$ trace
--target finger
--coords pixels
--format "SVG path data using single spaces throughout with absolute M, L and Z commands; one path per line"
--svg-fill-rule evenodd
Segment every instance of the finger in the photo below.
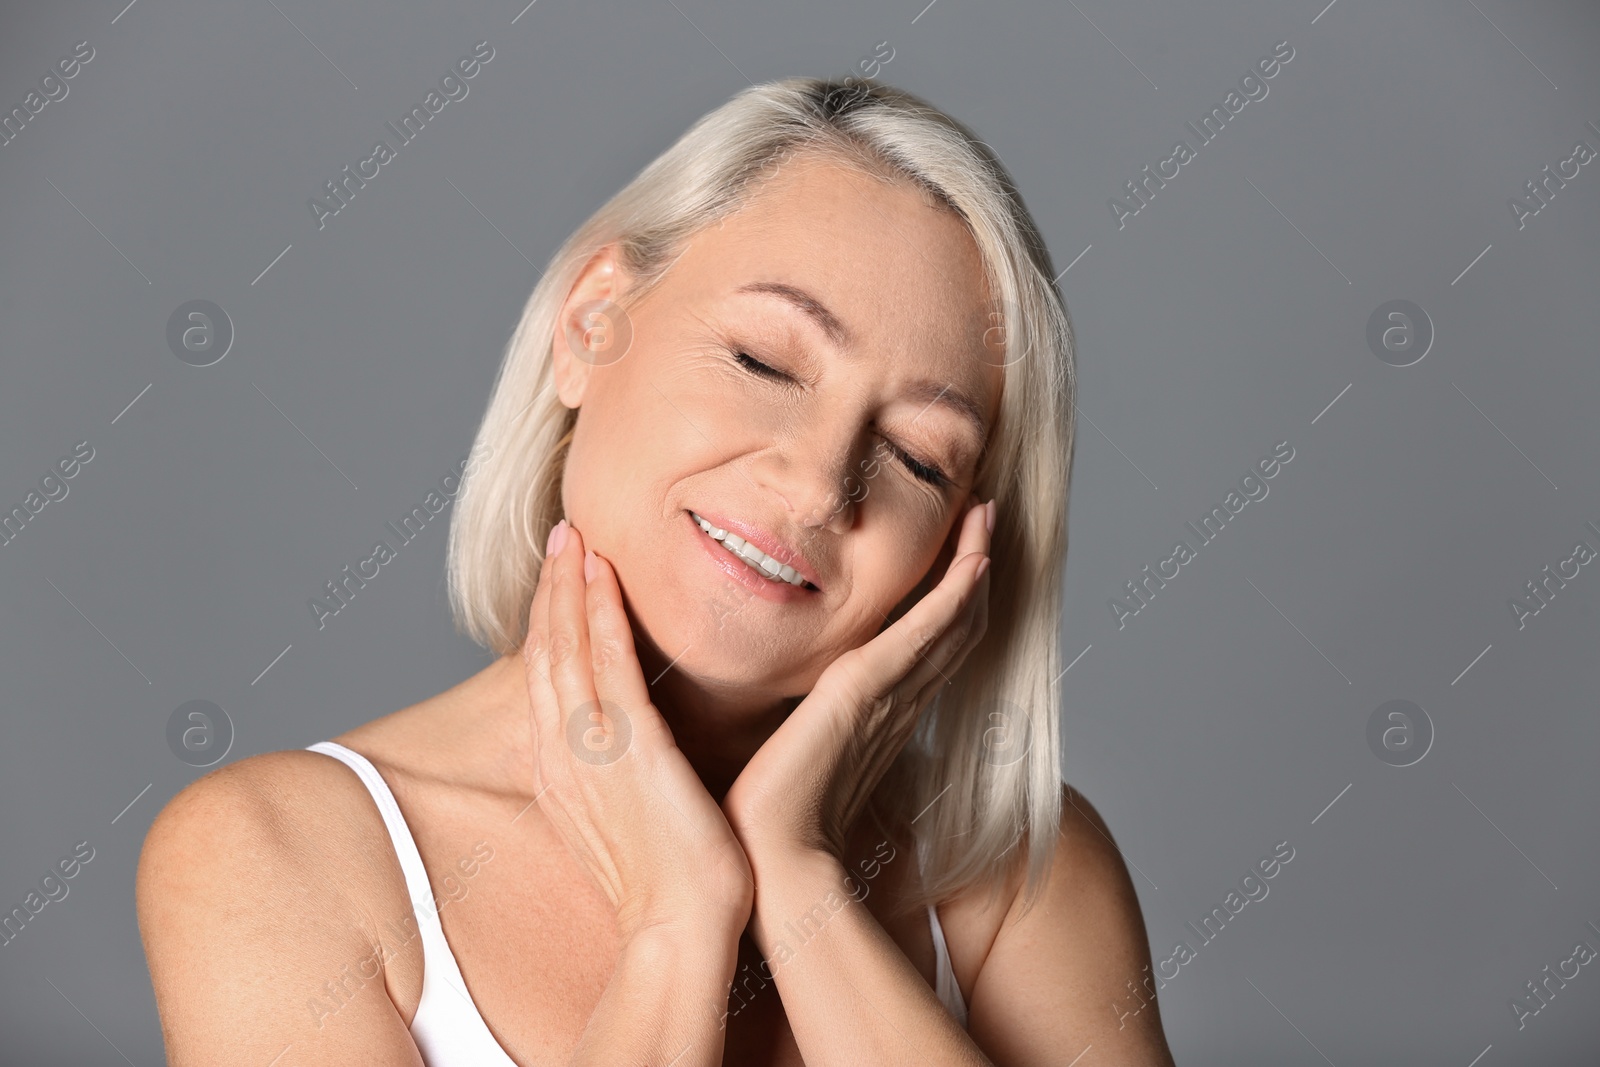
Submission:
M 553 557 L 547 553 L 541 563 L 533 597 L 530 603 L 527 633 L 522 650 L 528 673 L 531 694 L 540 694 L 553 700 L 554 692 L 549 685 L 548 648 L 548 630 L 551 577 L 554 570 Z
M 966 514 L 956 556 L 941 582 L 873 640 L 838 659 L 823 676 L 837 672 L 832 682 L 844 686 L 848 696 L 861 703 L 890 693 L 917 667 L 960 614 L 981 578 L 977 573 L 988 539 L 983 505 Z
M 990 567 L 986 568 L 984 574 L 980 580 L 980 588 L 975 591 L 973 599 L 976 605 L 974 628 L 965 648 L 959 653 L 956 662 L 958 666 L 965 656 L 982 638 L 987 632 L 990 610 L 991 587 L 993 567 L 991 562 Z
M 550 684 L 556 694 L 558 729 L 564 730 L 568 716 L 579 710 L 597 711 L 589 644 L 583 568 L 584 548 L 582 536 L 576 528 L 569 527 L 565 544 L 553 560 L 549 594 L 550 604 L 546 657 Z
M 964 553 L 961 544 L 967 531 L 967 526 L 972 510 L 980 507 L 982 502 L 975 493 L 970 493 L 968 497 L 960 518 L 950 529 L 938 555 L 935 560 L 934 567 L 945 571 Z M 935 572 L 931 571 L 919 585 L 919 589 L 929 585 L 929 580 Z
M 903 690 L 917 693 L 919 701 L 932 695 L 940 686 L 947 684 L 985 634 L 987 627 L 992 566 L 982 574 L 955 623 L 943 633 L 933 647 L 909 672 L 903 684 Z
M 987 579 L 987 567 L 981 566 L 989 547 L 985 505 L 980 504 L 967 511 L 961 524 L 956 549 L 946 573 L 937 585 L 881 636 L 888 636 L 903 628 L 899 641 L 910 647 L 913 657 L 906 665 L 907 672 L 931 658 L 931 653 L 947 640 L 952 626 L 969 623 L 971 617 L 965 614 L 971 607 L 979 584 Z
M 534 742 L 535 768 L 537 772 L 542 742 L 548 737 L 550 744 L 559 744 L 558 698 L 549 680 L 548 651 L 548 630 L 551 575 L 554 569 L 552 557 L 547 554 L 541 563 L 534 596 L 530 604 L 528 630 L 522 649 L 530 701 L 530 715 Z
M 883 743 L 867 747 L 868 764 L 857 780 L 863 787 L 847 800 L 846 815 L 851 820 L 902 749 L 926 710 L 981 637 L 987 621 L 987 601 L 990 581 L 987 567 L 975 584 L 975 588 L 958 611 L 956 620 L 944 629 L 931 647 L 895 682 L 889 674 L 895 667 L 884 668 L 885 675 L 891 677 L 888 689 L 891 698 L 877 701 L 885 716 L 876 723 L 863 723 L 868 729 L 877 728 Z
M 651 706 L 651 699 L 642 671 L 615 571 L 606 559 L 591 551 L 585 555 L 585 576 L 592 570 L 594 577 L 587 582 L 586 598 L 592 678 L 596 695 L 602 702 L 616 704 L 631 716 L 639 717 L 637 713 Z
M 938 583 L 891 628 L 882 633 L 893 633 L 898 625 L 907 623 L 906 636 L 922 656 L 926 656 L 934 644 L 970 601 L 974 588 L 982 578 L 978 564 L 989 555 L 989 531 L 986 524 L 986 506 L 978 503 L 963 514 L 949 565 Z
M 942 663 L 947 663 L 950 670 L 956 669 L 987 631 L 992 577 L 992 558 L 989 554 L 992 536 L 985 525 L 982 543 L 983 550 L 990 560 L 990 565 L 981 567 L 982 572 L 966 602 L 961 621 L 964 640 L 949 640 L 950 649 L 947 657 L 932 656 L 928 657 Z M 992 501 L 987 505 L 980 507 L 980 513 L 995 505 Z M 945 636 L 953 639 L 953 633 Z M 942 644 L 947 638 L 941 638 Z
M 987 527 L 986 506 L 980 502 L 965 513 L 961 529 L 960 537 L 952 561 L 958 560 L 964 555 L 971 552 L 989 553 L 991 537 Z

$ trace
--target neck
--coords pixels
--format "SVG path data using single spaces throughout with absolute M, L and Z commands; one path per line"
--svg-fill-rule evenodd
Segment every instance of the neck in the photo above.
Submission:
M 701 778 L 708 791 L 719 804 L 743 768 L 803 699 L 770 694 L 764 696 L 717 686 L 708 687 L 676 670 L 664 673 L 650 689 L 651 699 L 670 729 L 674 740 Z
M 719 804 L 743 768 L 804 697 L 703 684 L 673 668 L 643 641 L 637 649 L 652 704 L 670 729 L 672 737 L 711 795 Z M 531 708 L 524 662 L 519 652 L 506 655 L 488 669 L 508 718 L 506 739 L 526 749 L 531 742 L 527 726 Z M 531 750 L 522 765 L 531 763 Z

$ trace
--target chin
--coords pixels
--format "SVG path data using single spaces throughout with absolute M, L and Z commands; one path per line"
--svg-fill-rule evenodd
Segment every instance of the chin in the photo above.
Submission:
M 647 683 L 668 666 L 703 686 L 761 690 L 790 694 L 807 692 L 820 672 L 816 644 L 830 616 L 819 592 L 794 590 L 754 577 L 743 562 L 734 562 L 721 546 L 711 547 L 685 510 L 649 552 L 614 561 L 626 596 L 636 647 L 648 646 L 658 659 L 654 666 L 644 664 Z
M 803 649 L 793 632 L 788 632 L 754 605 L 742 612 L 733 593 L 722 596 L 706 595 L 693 602 L 671 595 L 656 599 L 634 622 L 635 647 L 652 649 L 660 663 L 644 670 L 648 684 L 670 664 L 672 672 L 680 673 L 700 686 L 746 690 L 771 690 L 775 693 L 807 692 L 817 673 L 804 669 Z M 805 676 L 796 678 L 797 668 Z

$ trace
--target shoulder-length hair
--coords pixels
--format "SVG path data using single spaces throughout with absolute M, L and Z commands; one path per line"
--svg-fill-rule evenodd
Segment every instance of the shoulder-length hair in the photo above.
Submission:
M 449 594 L 458 629 L 501 656 L 521 648 L 547 533 L 558 520 L 566 448 L 578 413 L 559 402 L 552 384 L 552 338 L 558 315 L 578 275 L 596 252 L 613 243 L 634 284 L 618 299 L 624 310 L 660 282 L 691 236 L 740 208 L 760 180 L 797 152 L 820 152 L 881 177 L 912 182 L 963 219 L 980 251 L 1005 360 L 1002 405 L 971 488 L 983 499 L 997 497 L 1000 518 L 993 538 L 989 621 L 985 635 L 936 698 L 874 797 L 871 813 L 881 827 L 880 807 L 913 835 L 922 868 L 922 892 L 909 903 L 939 902 L 980 884 L 998 893 L 1008 852 L 1021 845 L 1028 857 L 1024 903 L 1030 905 L 1053 860 L 1062 801 L 1058 698 L 1060 617 L 1075 409 L 1074 341 L 1067 311 L 1054 288 L 1052 262 L 1029 212 L 997 157 L 962 124 L 909 93 L 870 79 L 790 78 L 749 87 L 704 116 L 592 215 L 554 254 L 509 342 L 473 450 L 486 459 L 464 473 L 447 544 Z

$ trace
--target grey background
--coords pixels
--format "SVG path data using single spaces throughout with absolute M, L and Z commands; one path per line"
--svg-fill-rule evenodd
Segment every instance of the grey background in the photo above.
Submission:
M 1595 640 L 1600 579 L 1589 566 L 1520 631 L 1507 602 L 1600 522 L 1595 420 L 1600 161 L 1587 166 L 1519 231 L 1506 201 L 1581 139 L 1600 149 L 1600 22 L 1592 5 L 1479 0 L 978 5 L 966 0 L 749 6 L 705 0 L 423 4 L 116 0 L 6 6 L 0 26 L 0 106 L 9 111 L 81 39 L 96 56 L 0 155 L 0 510 L 8 510 L 83 439 L 96 456 L 11 544 L 0 545 L 0 910 L 9 910 L 81 839 L 96 856 L 0 956 L 0 1056 L 9 1064 L 161 1063 L 162 1043 L 131 897 L 140 841 L 161 804 L 199 774 L 167 748 L 167 717 L 186 700 L 215 700 L 238 731 L 227 758 L 306 745 L 445 689 L 490 659 L 451 629 L 441 576 L 447 511 L 319 632 L 306 603 L 466 456 L 506 340 L 547 256 L 568 232 L 701 115 L 750 82 L 797 74 L 844 75 L 885 41 L 895 52 L 880 74 L 968 122 L 1007 162 L 1051 246 L 1079 341 L 1081 424 L 1071 511 L 1064 654 L 1066 776 L 1101 809 L 1131 866 L 1158 961 L 1280 840 L 1296 857 L 1161 993 L 1166 1029 L 1179 1064 L 1593 1064 L 1600 1053 L 1600 967 L 1590 965 L 1519 1031 L 1508 1001 L 1600 924 Z M 1120 631 L 1107 604 L 1281 440 L 1296 450 L 1270 488 Z M 496 58 L 320 233 L 306 203 L 484 38 Z M 1120 231 L 1106 201 L 1177 138 L 1282 39 L 1296 57 Z M 167 316 L 193 298 L 221 304 L 238 333 L 226 359 L 196 369 L 167 348 Z M 1365 344 L 1368 315 L 1391 298 L 1421 304 L 1438 334 L 1421 363 L 1387 366 Z M 1423 761 L 1398 769 L 1368 749 L 1367 718 L 1392 698 L 1420 704 L 1437 734 Z

